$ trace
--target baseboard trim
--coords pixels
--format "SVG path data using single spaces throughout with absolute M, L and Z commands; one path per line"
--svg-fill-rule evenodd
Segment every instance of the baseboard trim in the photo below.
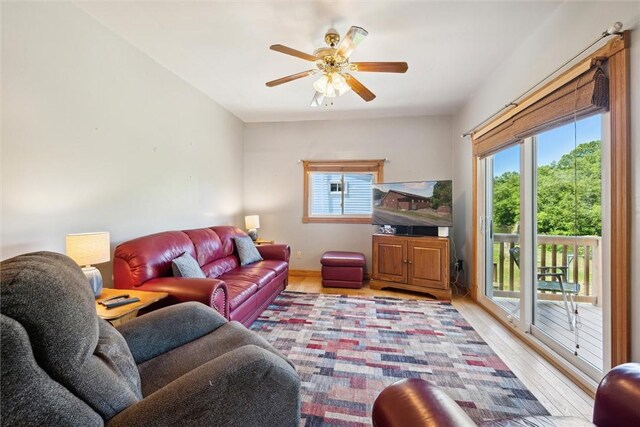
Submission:
M 301 277 L 307 277 L 320 278 L 321 276 L 321 271 L 317 270 L 289 270 L 289 274 L 290 276 Z M 364 280 L 368 280 L 370 279 L 369 274 L 365 272 L 364 276 Z
M 292 276 L 313 277 L 321 277 L 321 272 L 318 270 L 289 270 L 289 275 Z

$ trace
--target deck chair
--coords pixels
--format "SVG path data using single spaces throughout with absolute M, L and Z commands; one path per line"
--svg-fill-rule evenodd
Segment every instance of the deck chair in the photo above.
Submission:
M 555 294 L 559 292 L 561 293 L 567 315 L 570 330 L 574 331 L 577 320 L 576 306 L 574 300 L 574 296 L 580 292 L 580 284 L 568 281 L 568 266 L 540 266 L 537 275 L 537 290 L 551 292 Z M 509 251 L 511 258 L 520 269 L 520 247 L 512 247 Z

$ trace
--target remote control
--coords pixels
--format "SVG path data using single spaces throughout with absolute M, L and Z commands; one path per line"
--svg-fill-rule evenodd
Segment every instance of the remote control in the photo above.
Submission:
M 110 298 L 99 301 L 98 303 L 102 305 L 105 305 L 115 301 L 119 301 L 120 300 L 129 298 L 129 294 L 125 294 L 123 295 L 115 296 Z
M 136 297 L 131 298 L 114 300 L 102 304 L 108 309 L 109 309 L 128 304 L 135 302 L 140 301 L 140 299 Z

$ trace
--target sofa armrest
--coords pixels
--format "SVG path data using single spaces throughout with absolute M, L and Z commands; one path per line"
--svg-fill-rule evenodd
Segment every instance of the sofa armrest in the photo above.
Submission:
M 116 328 L 124 337 L 136 363 L 139 364 L 199 338 L 215 330 L 228 322 L 217 311 L 198 302 L 186 302 L 160 309 L 134 319 Z
M 300 419 L 300 381 L 294 369 L 282 358 L 262 348 L 252 345 L 247 345 L 231 351 L 202 365 L 177 379 L 111 418 L 105 425 L 109 427 L 164 426 L 292 426 L 298 426 Z
M 279 260 L 289 262 L 290 256 L 291 251 L 289 245 L 283 244 L 274 244 L 272 245 L 265 245 L 257 246 L 257 249 L 264 260 Z
M 612 426 L 624 426 L 622 425 L 635 426 L 640 425 L 640 363 L 625 363 L 614 368 L 606 374 L 597 389 L 594 406 L 593 419 L 593 423 L 599 426 L 607 427 Z
M 173 303 L 196 301 L 213 308 L 225 318 L 229 319 L 229 300 L 227 287 L 225 281 L 214 279 L 204 279 L 173 277 L 163 277 L 150 280 L 135 288 L 136 290 L 165 292 L 169 293 Z
M 477 425 L 466 414 L 454 400 L 437 387 L 424 380 L 417 378 L 413 378 L 399 381 L 385 388 L 376 399 L 373 406 L 372 419 L 374 427 L 393 427 L 410 426 L 433 427 L 469 427 Z

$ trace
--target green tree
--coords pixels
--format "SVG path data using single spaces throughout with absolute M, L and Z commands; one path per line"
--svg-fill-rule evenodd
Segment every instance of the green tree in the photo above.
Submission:
M 451 207 L 452 199 L 452 181 L 438 181 L 434 186 L 431 200 L 433 209 L 437 209 L 441 206 L 447 206 Z
M 494 224 L 498 232 L 511 232 L 520 219 L 519 217 L 520 211 L 520 177 L 519 173 L 511 171 L 494 178 L 493 187 L 493 197 L 494 203 L 493 210 Z
M 379 205 L 381 199 L 388 193 L 383 191 L 375 187 L 373 187 L 373 194 L 372 192 L 373 201 L 375 205 Z
M 601 141 L 592 141 L 581 144 L 569 153 L 564 155 L 556 162 L 538 167 L 537 174 L 537 226 L 539 234 L 560 235 L 602 235 L 601 220 Z M 515 172 L 507 172 L 494 178 L 494 223 L 499 231 L 511 232 L 519 220 L 520 176 Z
M 596 141 L 581 144 L 569 153 L 562 156 L 559 161 L 538 168 L 538 230 L 540 234 L 565 235 L 601 235 L 601 141 Z

